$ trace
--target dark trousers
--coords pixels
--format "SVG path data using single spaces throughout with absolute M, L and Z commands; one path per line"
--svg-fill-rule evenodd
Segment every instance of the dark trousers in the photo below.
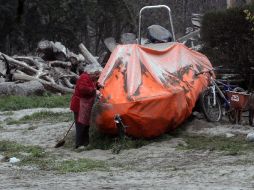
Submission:
M 74 113 L 75 123 L 76 131 L 75 148 L 78 148 L 80 146 L 87 146 L 89 143 L 89 125 L 85 125 L 78 122 L 78 114 L 76 113 Z

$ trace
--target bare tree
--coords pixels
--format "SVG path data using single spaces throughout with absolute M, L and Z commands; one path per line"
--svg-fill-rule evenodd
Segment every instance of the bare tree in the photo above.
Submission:
M 254 0 L 246 0 L 246 4 L 250 4 L 254 3 Z
M 236 6 L 237 2 L 236 0 L 227 0 L 227 8 L 232 8 Z

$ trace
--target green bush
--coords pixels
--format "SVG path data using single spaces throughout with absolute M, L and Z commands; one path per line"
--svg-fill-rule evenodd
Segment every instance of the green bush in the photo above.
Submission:
M 203 19 L 201 31 L 201 37 L 204 44 L 203 53 L 206 54 L 211 61 L 213 65 L 217 66 L 219 65 L 223 65 L 227 68 L 231 68 L 234 69 L 245 77 L 246 81 L 249 81 L 250 67 L 254 67 L 254 32 L 250 29 L 253 27 L 251 22 L 246 19 L 246 14 L 243 10 L 248 10 L 253 13 L 254 11 L 254 5 L 251 6 L 229 9 L 222 11 L 216 11 L 205 14 Z

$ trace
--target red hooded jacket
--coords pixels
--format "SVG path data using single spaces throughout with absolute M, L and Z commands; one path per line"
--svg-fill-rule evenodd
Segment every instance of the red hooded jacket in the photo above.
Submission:
M 74 112 L 78 113 L 78 120 L 80 123 L 89 125 L 89 121 L 92 107 L 94 102 L 94 99 L 96 95 L 96 88 L 93 82 L 88 74 L 84 72 L 84 73 L 81 74 L 79 79 L 77 80 L 74 93 L 71 99 L 70 109 Z

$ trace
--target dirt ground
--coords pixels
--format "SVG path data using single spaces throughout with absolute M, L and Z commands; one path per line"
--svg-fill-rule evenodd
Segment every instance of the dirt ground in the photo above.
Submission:
M 119 154 L 113 154 L 111 150 L 93 150 L 78 152 L 69 147 L 55 148 L 56 139 L 64 133 L 70 122 L 60 123 L 37 123 L 33 130 L 28 130 L 30 124 L 9 125 L 5 124 L 6 118 L 10 118 L 18 119 L 22 117 L 46 109 L 34 109 L 17 111 L 9 114 L 0 111 L 0 141 L 6 140 L 13 141 L 23 145 L 38 145 L 44 149 L 49 154 L 54 155 L 55 159 L 60 160 L 77 159 L 86 158 L 94 160 L 100 160 L 106 163 L 110 168 L 104 171 L 97 170 L 75 173 L 70 172 L 62 174 L 51 170 L 47 171 L 39 169 L 33 166 L 21 166 L 2 160 L 0 163 L 0 189 L 107 189 L 196 189 L 254 189 L 254 166 L 252 161 L 254 158 L 254 152 L 248 152 L 244 154 L 234 155 L 229 155 L 221 154 L 219 151 L 205 150 L 178 149 L 179 145 L 185 146 L 185 139 L 180 137 L 173 138 L 159 142 L 153 142 L 147 145 L 137 149 L 122 150 Z M 204 120 L 196 118 L 182 125 L 185 129 L 184 133 L 194 135 L 221 136 L 229 139 L 236 135 L 245 135 L 254 130 L 247 125 L 231 125 L 226 122 L 218 123 L 209 123 Z M 50 109 L 50 111 L 59 112 L 68 112 L 68 109 Z M 72 131 L 70 139 L 74 139 L 74 131 Z M 0 150 L 0 159 L 3 157 Z

